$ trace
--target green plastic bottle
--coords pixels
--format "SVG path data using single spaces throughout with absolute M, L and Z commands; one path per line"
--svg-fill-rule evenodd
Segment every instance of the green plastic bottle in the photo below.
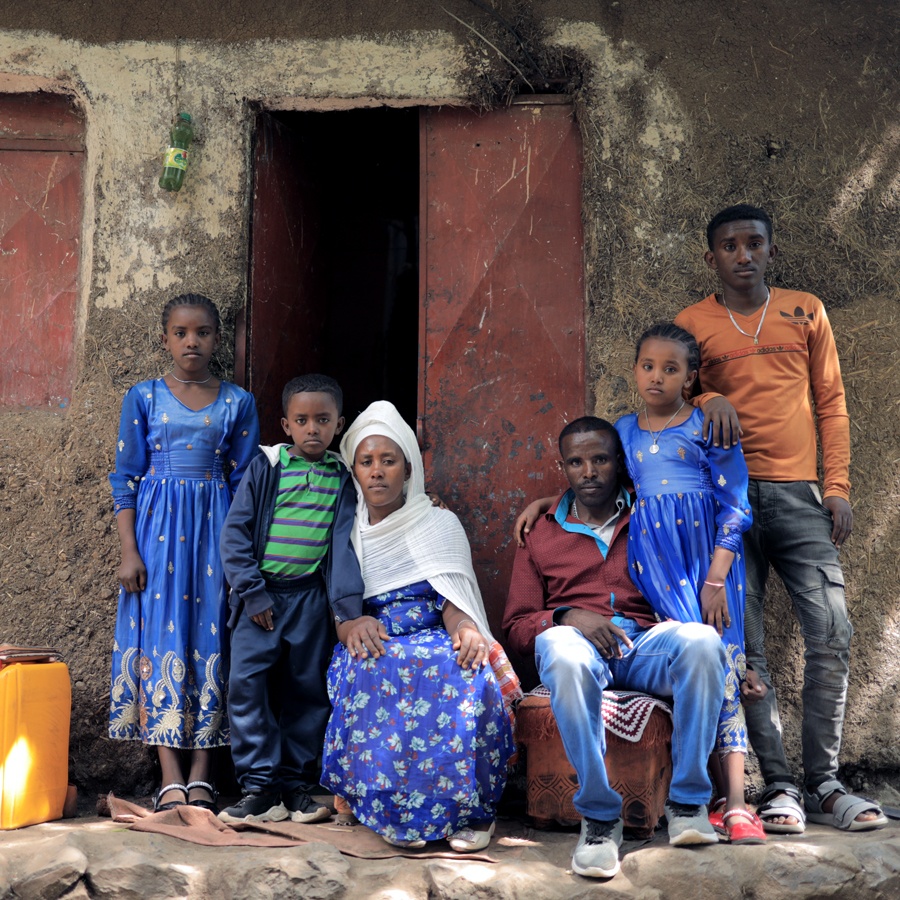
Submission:
M 163 171 L 159 181 L 159 186 L 163 189 L 169 191 L 179 191 L 184 181 L 188 158 L 188 149 L 194 135 L 192 124 L 192 118 L 190 114 L 182 112 L 176 118 L 170 132 L 170 145 L 166 151 Z

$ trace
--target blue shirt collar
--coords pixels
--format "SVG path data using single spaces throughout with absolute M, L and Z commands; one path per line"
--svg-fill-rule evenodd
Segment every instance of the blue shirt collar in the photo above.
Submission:
M 608 555 L 609 547 L 590 527 L 581 522 L 568 522 L 567 520 L 575 494 L 571 487 L 561 498 L 554 516 L 557 523 L 567 532 L 585 534 L 591 537 L 595 542 L 604 558 Z M 631 508 L 631 496 L 625 488 L 620 488 L 620 492 L 616 500 L 617 511 L 613 517 L 619 517 L 623 510 Z

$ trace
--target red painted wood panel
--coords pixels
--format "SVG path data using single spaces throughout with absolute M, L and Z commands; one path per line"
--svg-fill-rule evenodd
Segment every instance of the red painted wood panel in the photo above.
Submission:
M 423 305 L 421 321 L 420 435 L 424 441 L 428 485 L 443 495 L 465 524 L 491 623 L 499 635 L 514 551 L 510 536 L 513 519 L 528 500 L 554 492 L 564 483 L 557 471 L 556 437 L 565 423 L 585 413 L 584 292 L 581 210 L 581 143 L 571 106 L 550 97 L 488 113 L 449 109 L 423 110 L 422 171 L 423 175 L 422 260 Z
M 75 355 L 74 350 L 75 315 L 79 269 L 82 198 L 82 153 L 0 150 L 0 359 L 0 407 L 66 407 L 74 378 Z

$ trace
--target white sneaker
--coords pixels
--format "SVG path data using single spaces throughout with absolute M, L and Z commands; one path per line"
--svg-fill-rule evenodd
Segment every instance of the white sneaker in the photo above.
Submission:
M 450 836 L 448 840 L 451 848 L 457 852 L 474 852 L 482 850 L 488 847 L 492 836 L 495 830 L 495 822 L 491 822 L 488 828 L 484 830 L 477 830 L 469 827 L 461 829 Z
M 623 832 L 623 821 L 620 817 L 614 822 L 604 822 L 584 817 L 581 824 L 581 833 L 572 860 L 572 868 L 577 874 L 589 877 L 610 878 L 617 874 L 620 868 L 619 855 Z

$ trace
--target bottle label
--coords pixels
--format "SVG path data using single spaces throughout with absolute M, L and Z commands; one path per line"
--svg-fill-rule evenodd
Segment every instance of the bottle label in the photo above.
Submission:
M 188 150 L 176 147 L 169 147 L 166 152 L 165 157 L 164 166 L 170 168 L 174 168 L 182 170 L 186 170 L 187 166 Z

